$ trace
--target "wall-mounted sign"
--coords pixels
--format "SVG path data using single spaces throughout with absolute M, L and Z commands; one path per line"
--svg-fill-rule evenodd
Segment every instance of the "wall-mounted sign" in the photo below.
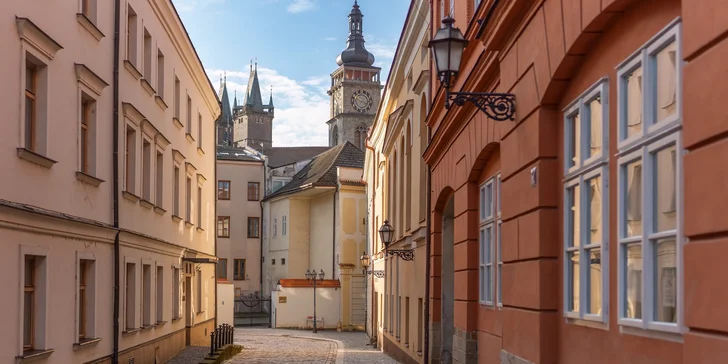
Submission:
M 285 296 L 279 296 L 279 303 L 286 303 L 287 297 Z

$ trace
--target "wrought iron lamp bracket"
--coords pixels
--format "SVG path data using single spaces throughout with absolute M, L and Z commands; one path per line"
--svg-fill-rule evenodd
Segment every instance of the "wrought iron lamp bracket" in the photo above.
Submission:
M 405 261 L 412 261 L 414 257 L 414 251 L 412 250 L 389 250 L 387 251 L 388 255 L 396 255 L 400 258 Z
M 451 103 L 462 107 L 467 102 L 473 103 L 477 108 L 483 112 L 490 118 L 497 121 L 515 120 L 515 94 L 499 93 L 467 92 L 450 92 L 448 89 L 444 108 L 449 109 Z
M 383 270 L 371 270 L 365 272 L 369 275 L 373 275 L 378 278 L 384 278 L 385 274 L 385 271 Z

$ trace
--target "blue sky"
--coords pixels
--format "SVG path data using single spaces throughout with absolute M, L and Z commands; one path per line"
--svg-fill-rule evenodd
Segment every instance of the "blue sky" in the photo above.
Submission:
M 269 90 L 272 85 L 276 116 L 274 120 L 273 146 L 314 145 L 326 145 L 328 140 L 326 122 L 329 118 L 329 98 L 326 92 L 330 83 L 329 75 L 336 69 L 335 57 L 345 48 L 348 31 L 348 15 L 354 0 L 173 0 L 213 84 L 217 89 L 221 73 L 227 72 L 228 91 L 232 100 L 236 89 L 241 99 L 247 83 L 250 58 L 257 58 L 259 74 L 264 100 L 268 100 Z M 376 56 L 375 65 L 382 68 L 382 81 L 386 80 L 409 4 L 409 0 L 360 0 L 359 4 L 364 15 L 364 33 L 367 49 Z

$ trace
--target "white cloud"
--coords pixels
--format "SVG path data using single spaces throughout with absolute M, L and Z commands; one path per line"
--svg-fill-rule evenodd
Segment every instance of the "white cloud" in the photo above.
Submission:
M 308 11 L 314 9 L 315 5 L 314 1 L 312 0 L 294 0 L 287 6 L 287 11 L 291 13 L 298 13 Z
M 275 117 L 273 121 L 273 146 L 308 146 L 317 145 L 324 146 L 328 144 L 328 131 L 326 122 L 329 118 L 329 99 L 326 93 L 329 80 L 326 76 L 314 77 L 301 81 L 294 80 L 273 70 L 259 67 L 258 71 L 260 84 L 264 103 L 268 101 L 270 86 L 273 85 L 273 94 L 275 109 Z M 232 99 L 237 91 L 238 102 L 242 103 L 247 87 L 249 71 L 209 69 L 207 73 L 216 89 L 219 87 L 219 78 L 226 71 L 229 97 Z
M 324 38 L 323 39 L 323 40 L 328 41 L 335 41 L 338 39 L 335 37 L 326 37 Z

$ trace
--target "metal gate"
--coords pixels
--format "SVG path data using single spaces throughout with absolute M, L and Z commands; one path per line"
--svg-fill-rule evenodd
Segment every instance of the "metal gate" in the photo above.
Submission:
M 234 322 L 235 326 L 271 326 L 271 296 L 267 296 L 263 295 L 259 292 L 252 292 L 235 297 L 234 314 Z

